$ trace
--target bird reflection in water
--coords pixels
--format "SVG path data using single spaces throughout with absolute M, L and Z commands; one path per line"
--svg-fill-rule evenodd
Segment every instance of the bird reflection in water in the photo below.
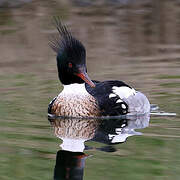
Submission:
M 89 155 L 85 154 L 84 150 L 93 148 L 91 147 L 85 146 L 85 142 L 89 140 L 99 142 L 105 144 L 105 146 L 100 148 L 96 148 L 94 149 L 109 152 L 113 152 L 117 149 L 112 145 L 122 143 L 126 141 L 127 137 L 135 135 L 141 135 L 141 133 L 134 130 L 139 129 L 146 128 L 149 124 L 150 117 L 149 113 L 144 115 L 136 116 L 129 116 L 127 119 L 119 117 L 115 117 L 103 119 L 103 118 L 98 119 L 92 118 L 94 119 L 86 118 L 73 118 L 49 117 L 49 122 L 50 120 L 52 127 L 53 125 L 55 135 L 62 140 L 62 144 L 60 146 L 62 150 L 58 150 L 56 157 L 56 164 L 54 170 L 54 180 L 83 180 L 83 175 L 85 164 L 85 160 Z

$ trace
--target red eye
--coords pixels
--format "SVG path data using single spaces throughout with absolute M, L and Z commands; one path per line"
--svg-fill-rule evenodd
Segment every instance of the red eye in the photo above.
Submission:
M 72 63 L 68 63 L 68 67 L 71 68 L 72 68 Z

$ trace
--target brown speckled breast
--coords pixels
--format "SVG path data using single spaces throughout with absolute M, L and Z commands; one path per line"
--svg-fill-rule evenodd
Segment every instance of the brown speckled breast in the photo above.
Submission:
M 56 115 L 58 116 L 62 116 L 81 117 L 96 117 L 100 116 L 100 111 L 97 103 L 94 97 L 90 95 L 81 95 L 83 96 L 78 95 L 70 96 L 66 96 L 59 94 L 59 95 L 55 101 L 54 102 L 51 111 L 51 113 Z

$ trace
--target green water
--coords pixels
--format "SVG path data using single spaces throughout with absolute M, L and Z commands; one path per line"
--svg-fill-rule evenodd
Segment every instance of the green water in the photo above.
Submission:
M 87 145 L 95 148 L 84 152 L 91 155 L 86 161 L 84 180 L 112 180 L 119 179 L 128 180 L 132 179 L 137 180 L 151 179 L 156 180 L 178 180 L 180 173 L 180 118 L 179 114 L 180 104 L 180 26 L 179 22 L 180 10 L 180 2 L 172 0 L 158 1 L 153 0 L 141 1 L 102 1 L 82 4 L 77 1 L 41 1 L 37 0 L 15 7 L 0 8 L 0 124 L 0 138 L 1 142 L 0 153 L 0 180 L 33 180 L 52 179 L 56 153 L 59 149 L 60 141 L 53 134 L 53 130 L 47 119 L 47 105 L 63 88 L 58 80 L 56 66 L 55 55 L 48 45 L 48 38 L 56 32 L 51 22 L 53 15 L 59 15 L 72 31 L 75 36 L 82 41 L 87 50 L 87 64 L 90 77 L 97 80 L 114 79 L 122 80 L 146 94 L 152 104 L 157 104 L 164 111 L 177 113 L 176 117 L 158 117 L 152 116 L 149 127 L 139 131 L 143 132 L 143 136 L 137 136 L 129 137 L 126 143 L 116 145 L 117 151 L 112 153 L 103 152 L 95 149 L 104 145 L 96 142 L 87 142 Z

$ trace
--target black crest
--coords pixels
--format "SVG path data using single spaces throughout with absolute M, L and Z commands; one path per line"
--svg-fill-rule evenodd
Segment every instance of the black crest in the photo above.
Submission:
M 72 34 L 67 30 L 66 26 L 62 24 L 59 17 L 54 17 L 54 22 L 55 26 L 57 29 L 59 33 L 59 35 L 57 36 L 53 36 L 52 39 L 49 44 L 52 49 L 56 52 L 59 57 L 64 56 L 71 60 L 72 62 L 73 60 L 77 63 L 81 63 L 82 59 L 85 60 L 86 53 L 85 48 L 81 42 L 72 36 Z

